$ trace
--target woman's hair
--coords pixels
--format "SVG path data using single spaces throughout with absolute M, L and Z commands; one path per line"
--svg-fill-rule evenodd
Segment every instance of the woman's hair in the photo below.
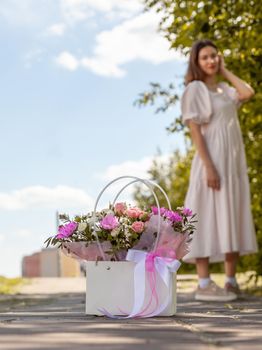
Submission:
M 190 53 L 189 62 L 187 72 L 185 76 L 185 83 L 186 85 L 192 81 L 196 80 L 200 80 L 203 81 L 204 79 L 204 74 L 198 64 L 198 59 L 200 50 L 205 47 L 210 46 L 218 50 L 217 46 L 210 40 L 206 39 L 202 39 L 195 42 L 192 47 Z

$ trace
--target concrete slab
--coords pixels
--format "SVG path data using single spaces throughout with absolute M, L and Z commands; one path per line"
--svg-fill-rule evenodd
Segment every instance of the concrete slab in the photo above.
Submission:
M 147 319 L 113 320 L 102 317 L 84 315 L 84 308 L 85 296 L 83 292 L 73 293 L 68 289 L 67 293 L 31 293 L 0 297 L 0 350 L 9 350 L 39 349 L 70 350 L 141 350 L 216 350 L 220 349 L 227 350 L 260 350 L 262 342 L 262 298 L 243 295 L 240 300 L 230 303 L 202 303 L 194 300 L 192 293 L 178 293 L 178 313 L 173 317 L 158 317 Z M 60 283 L 53 280 L 52 283 Z

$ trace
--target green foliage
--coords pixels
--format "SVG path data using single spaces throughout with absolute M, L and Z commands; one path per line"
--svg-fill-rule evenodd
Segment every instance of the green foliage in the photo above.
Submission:
M 175 85 L 171 83 L 167 88 L 163 88 L 159 83 L 155 83 L 151 82 L 150 85 L 150 90 L 140 93 L 137 99 L 134 104 L 138 106 L 138 107 L 142 107 L 150 105 L 154 105 L 159 99 L 161 103 L 159 107 L 156 108 L 155 112 L 156 114 L 160 112 L 165 112 L 171 107 L 175 105 L 179 99 L 179 96 L 175 92 Z M 181 120 L 180 116 L 178 116 L 167 129 L 170 133 L 184 131 L 185 128 Z
M 8 278 L 1 276 L 0 277 L 0 294 L 11 294 L 17 291 L 17 288 L 23 284 L 24 282 L 25 281 L 21 278 Z
M 261 91 L 262 71 L 261 67 L 262 57 L 262 49 L 260 44 L 262 40 L 261 11 L 261 1 L 257 0 L 246 1 L 242 0 L 215 0 L 193 1 L 171 0 L 144 0 L 146 11 L 153 9 L 161 14 L 160 29 L 170 43 L 171 48 L 180 50 L 187 55 L 193 43 L 196 39 L 207 38 L 214 41 L 224 56 L 227 67 L 234 72 L 253 87 L 256 93 L 255 97 L 249 102 L 243 105 L 240 111 L 239 116 L 246 151 L 248 166 L 248 172 L 250 180 L 252 209 L 259 247 L 259 254 L 247 256 L 241 259 L 240 266 L 241 270 L 255 270 L 257 275 L 262 275 L 262 199 L 261 195 L 262 181 L 262 147 L 261 143 L 262 137 L 261 129 L 262 118 L 261 114 L 262 106 Z M 164 97 L 163 105 L 157 111 L 165 111 L 170 106 L 177 102 L 177 97 L 174 93 L 173 83 L 169 84 L 173 89 L 163 89 L 159 84 L 155 83 L 151 85 L 151 91 L 140 94 L 138 105 L 154 104 L 158 98 Z M 177 189 L 182 194 L 173 193 L 173 199 L 177 199 L 180 204 L 184 195 L 188 173 L 186 172 L 175 180 L 182 183 Z M 151 173 L 152 179 L 157 180 L 157 176 L 164 185 L 168 182 L 172 183 L 171 177 L 165 180 L 160 172 L 162 166 L 158 164 L 158 172 L 156 172 L 156 165 L 153 163 Z M 172 132 L 183 132 L 186 136 L 188 131 L 181 124 L 181 119 L 179 115 L 168 129 Z M 191 153 L 184 158 L 185 163 L 191 157 Z M 182 168 L 183 159 L 177 161 Z M 137 192 L 136 199 L 139 200 Z
M 161 157 L 155 158 L 151 167 L 149 170 L 150 178 L 152 180 L 161 186 L 167 194 L 170 200 L 172 208 L 183 206 L 185 196 L 188 185 L 190 169 L 191 160 L 192 160 L 193 151 L 188 152 L 186 156 L 181 155 L 177 150 L 169 159 L 166 163 L 158 159 Z M 153 197 L 149 191 L 142 191 L 142 186 L 137 185 L 134 193 L 135 199 L 140 205 L 145 205 L 147 202 L 147 205 L 152 206 L 156 205 Z M 161 206 L 166 207 L 167 205 L 165 198 L 160 191 L 157 194 Z

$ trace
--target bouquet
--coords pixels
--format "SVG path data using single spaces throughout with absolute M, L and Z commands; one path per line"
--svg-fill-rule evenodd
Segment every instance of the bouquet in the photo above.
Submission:
M 131 206 L 124 202 L 119 202 L 114 205 L 109 205 L 109 208 L 85 215 L 78 215 L 71 219 L 65 214 L 59 215 L 61 224 L 56 235 L 48 238 L 45 242 L 47 247 L 50 245 L 55 245 L 62 249 L 64 253 L 72 257 L 90 261 L 104 260 L 113 261 L 118 261 L 125 260 L 127 253 L 129 249 L 136 249 L 148 252 L 152 251 L 155 246 L 156 239 L 158 239 L 157 248 L 163 248 L 167 251 L 171 249 L 176 252 L 177 259 L 181 259 L 188 251 L 188 243 L 194 230 L 195 216 L 189 208 L 178 207 L 175 211 L 162 207 L 140 208 L 135 206 Z M 100 243 L 100 249 L 98 245 L 98 239 Z M 101 253 L 102 248 L 103 257 Z

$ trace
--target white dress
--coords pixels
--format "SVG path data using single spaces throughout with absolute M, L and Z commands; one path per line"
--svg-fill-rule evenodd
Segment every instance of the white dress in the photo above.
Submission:
M 237 114 L 238 98 L 236 90 L 225 83 L 220 83 L 217 93 L 210 91 L 202 81 L 193 81 L 187 85 L 181 100 L 183 123 L 190 119 L 201 126 L 201 131 L 204 137 L 211 158 L 219 174 L 221 187 L 219 191 L 211 189 L 207 185 L 205 168 L 197 152 L 194 157 L 191 169 L 190 182 L 185 202 L 185 207 L 192 209 L 197 215 L 198 220 L 189 253 L 182 260 L 194 263 L 196 257 L 209 257 L 211 262 L 223 261 L 227 252 L 238 252 L 242 255 L 257 252 L 257 245 L 250 205 L 250 196 L 244 147 Z

